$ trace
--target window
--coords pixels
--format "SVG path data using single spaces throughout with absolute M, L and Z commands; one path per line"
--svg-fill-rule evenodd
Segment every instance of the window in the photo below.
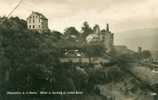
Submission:
M 33 20 L 33 24 L 35 22 L 34 18 Z
M 31 29 L 31 25 L 29 25 L 30 30 Z
M 40 24 L 39 27 L 40 29 Z
M 30 24 L 31 22 L 31 17 L 29 20 Z
M 35 28 L 35 25 L 33 25 L 33 28 Z

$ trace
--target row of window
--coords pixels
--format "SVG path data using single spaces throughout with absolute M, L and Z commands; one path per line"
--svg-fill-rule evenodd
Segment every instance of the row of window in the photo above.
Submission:
M 31 17 L 35 18 L 36 17 L 37 18 L 41 16 L 32 16 L 29 18 L 33 18 Z
M 30 30 L 31 29 L 35 29 L 36 28 L 35 25 L 29 25 Z M 40 24 L 39 26 L 38 24 L 38 28 L 41 28 Z
M 29 22 L 30 24 L 32 20 L 33 24 L 34 22 L 35 24 L 35 19 L 33 19 L 33 21 L 30 17 Z M 42 22 L 40 20 L 39 18 L 39 22 Z

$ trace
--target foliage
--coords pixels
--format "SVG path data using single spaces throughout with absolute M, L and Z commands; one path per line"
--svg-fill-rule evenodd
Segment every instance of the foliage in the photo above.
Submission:
M 58 59 L 61 54 L 59 46 L 69 45 L 78 47 L 79 45 L 76 45 L 77 40 L 81 41 L 80 37 L 85 41 L 86 36 L 87 36 L 93 32 L 90 26 L 85 21 L 82 30 L 82 34 L 74 27 L 70 27 L 65 30 L 64 35 L 58 31 L 54 31 L 41 34 L 37 32 L 31 31 L 27 29 L 27 26 L 25 21 L 18 18 L 19 17 L 14 17 L 7 19 L 5 16 L 0 19 L 0 77 L 0 92 L 3 93 L 7 91 L 41 91 L 39 90 L 46 91 L 71 91 L 80 90 L 86 92 L 93 92 L 94 87 L 99 84 L 105 84 L 111 82 L 117 82 L 122 80 L 122 79 L 127 73 L 123 70 L 121 68 L 129 68 L 128 63 L 135 60 L 137 58 L 135 54 L 127 54 L 116 57 L 116 62 L 114 59 L 114 64 L 108 68 L 105 66 L 100 66 L 104 68 L 96 70 L 92 64 L 86 65 L 78 64 L 78 65 L 70 63 L 66 64 L 61 64 Z M 80 45 L 83 48 L 80 50 L 90 57 L 97 56 L 102 56 L 105 52 L 105 48 L 101 45 L 84 45 Z M 144 58 L 150 57 L 151 55 L 149 51 L 144 51 Z M 120 68 L 116 64 L 123 64 L 119 66 L 125 66 Z M 68 100 L 72 100 L 69 97 Z
M 0 41 L 1 51 L 0 56 L 2 57 L 1 62 L 0 68 L 1 72 L 2 72 L 1 77 L 3 81 L 1 81 L 1 86 L 3 87 L 6 83 L 7 81 L 7 86 L 6 89 L 13 90 L 17 90 L 21 91 L 28 90 L 35 90 L 45 88 L 47 87 L 47 83 L 51 80 L 53 72 L 53 68 L 55 65 L 56 67 L 58 50 L 52 44 L 52 40 L 49 44 L 45 36 L 36 32 L 31 31 L 27 30 L 26 22 L 16 17 L 14 19 L 13 17 L 9 19 L 5 18 L 1 18 L 2 24 L 0 24 Z
M 68 27 L 70 28 L 66 28 L 64 33 L 65 39 L 72 41 L 77 41 L 79 38 L 80 34 L 78 30 L 74 27 Z
M 85 21 L 83 24 L 83 27 L 81 28 L 82 30 L 82 35 L 81 36 L 84 41 L 86 41 L 86 37 L 90 34 L 94 33 L 93 32 L 92 28 L 89 26 L 88 22 Z
M 147 59 L 145 58 L 150 58 L 151 56 L 151 52 L 149 50 L 146 50 L 142 51 L 142 53 L 143 58 Z
M 87 45 L 87 47 L 83 50 L 86 55 L 90 57 L 103 56 L 103 55 L 105 52 L 104 53 L 105 49 L 102 45 L 92 44 L 91 45 Z
M 51 36 L 54 40 L 55 42 L 61 39 L 63 39 L 63 37 L 64 37 L 62 33 L 58 31 L 52 31 L 50 35 L 49 34 L 49 38 Z
M 73 90 L 77 89 L 79 90 L 83 90 L 87 89 L 85 87 L 87 83 L 88 77 L 88 75 L 82 72 L 81 69 L 73 69 L 76 67 L 73 65 L 63 65 L 59 63 L 58 58 L 60 55 L 60 51 L 57 45 L 59 40 L 63 40 L 64 36 L 67 36 L 69 41 L 71 40 L 71 36 L 69 35 L 74 35 L 78 38 L 80 34 L 77 30 L 73 27 L 68 28 L 65 32 L 65 35 L 57 31 L 50 32 L 42 34 L 40 34 L 37 32 L 31 31 L 27 29 L 26 22 L 16 17 L 17 18 L 9 18 L 11 19 L 4 18 L 0 20 L 6 19 L 0 25 L 0 54 L 1 62 L 0 60 L 1 81 L 0 85 L 1 89 L 0 90 L 1 92 L 8 91 L 30 91 L 51 90 Z

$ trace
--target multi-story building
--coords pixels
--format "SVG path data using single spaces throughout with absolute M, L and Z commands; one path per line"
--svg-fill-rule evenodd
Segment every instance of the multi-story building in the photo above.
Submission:
M 36 12 L 32 12 L 31 14 L 27 19 L 27 23 L 28 29 L 33 30 L 40 32 L 48 32 L 49 31 L 48 24 L 48 20 L 43 14 Z

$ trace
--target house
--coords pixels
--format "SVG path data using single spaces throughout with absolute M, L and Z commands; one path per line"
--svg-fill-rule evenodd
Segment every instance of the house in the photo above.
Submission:
M 32 12 L 31 14 L 27 19 L 27 25 L 28 29 L 37 31 L 41 33 L 42 32 L 48 32 L 49 31 L 48 24 L 48 19 L 42 14 L 38 12 Z

